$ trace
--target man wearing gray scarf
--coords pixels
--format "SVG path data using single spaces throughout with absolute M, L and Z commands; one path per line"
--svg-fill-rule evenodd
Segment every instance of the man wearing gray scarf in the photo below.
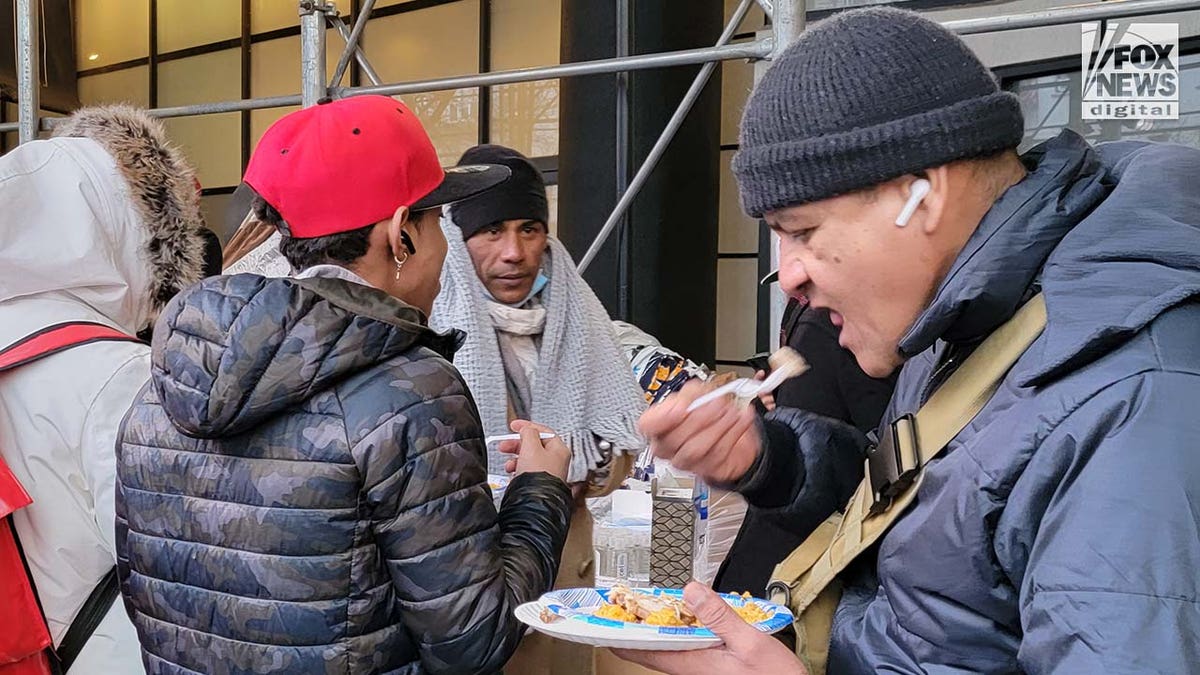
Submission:
M 644 443 L 634 428 L 646 402 L 619 345 L 608 314 L 576 270 L 567 250 L 548 232 L 548 211 L 544 179 L 531 162 L 517 151 L 495 145 L 480 145 L 465 152 L 458 165 L 501 164 L 511 168 L 513 176 L 490 193 L 452 205 L 442 223 L 450 246 L 442 274 L 442 290 L 434 305 L 429 325 L 442 332 L 456 327 L 468 334 L 454 361 L 475 397 L 487 435 L 506 433 L 513 419 L 530 419 L 555 430 L 574 453 L 569 476 L 578 496 L 604 494 L 619 485 Z M 514 673 L 592 673 L 591 648 L 551 640 L 531 634 L 505 670 Z M 581 498 L 572 522 L 556 587 L 594 586 L 592 522 Z M 489 448 L 489 472 L 503 473 L 506 457 Z

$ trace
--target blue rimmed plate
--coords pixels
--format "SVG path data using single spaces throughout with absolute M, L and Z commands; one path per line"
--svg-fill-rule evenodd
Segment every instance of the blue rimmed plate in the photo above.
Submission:
M 522 605 L 514 612 L 517 618 L 536 630 L 566 641 L 602 647 L 632 649 L 678 651 L 701 649 L 719 646 L 723 642 L 707 628 L 649 626 L 644 624 L 623 622 L 594 616 L 595 611 L 608 601 L 609 589 L 583 588 L 555 591 L 544 595 L 537 601 Z M 789 625 L 793 619 L 791 612 L 784 607 L 758 599 L 746 599 L 731 595 L 723 595 L 727 602 L 737 607 L 751 602 L 763 609 L 769 618 L 752 625 L 763 633 L 775 633 Z M 673 589 L 638 588 L 634 592 L 682 600 L 682 590 Z M 543 614 L 552 619 L 548 622 L 543 620 Z

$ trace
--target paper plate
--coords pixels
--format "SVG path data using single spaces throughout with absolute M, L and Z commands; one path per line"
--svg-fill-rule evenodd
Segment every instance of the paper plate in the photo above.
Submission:
M 494 495 L 498 497 L 502 495 L 507 488 L 511 481 L 511 478 L 507 476 L 492 474 L 488 474 L 488 484 Z
M 720 646 L 723 641 L 707 628 L 651 626 L 596 617 L 592 613 L 607 601 L 609 589 L 586 588 L 555 591 L 542 596 L 538 601 L 524 604 L 516 609 L 515 614 L 518 620 L 543 633 L 566 641 L 601 647 L 644 650 L 682 651 L 702 649 Z M 769 618 L 753 625 L 764 633 L 775 633 L 791 624 L 794 618 L 787 608 L 758 599 L 747 600 L 731 595 L 722 595 L 726 600 L 737 607 L 751 602 L 763 609 Z M 672 589 L 634 588 L 639 593 L 682 599 L 682 590 Z M 544 622 L 541 617 L 543 610 L 563 618 L 549 623 Z

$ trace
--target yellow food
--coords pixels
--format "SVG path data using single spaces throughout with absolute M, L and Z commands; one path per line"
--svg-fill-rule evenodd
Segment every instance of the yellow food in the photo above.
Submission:
M 702 627 L 701 623 L 696 619 L 681 601 L 637 593 L 624 586 L 616 586 L 608 598 L 612 601 L 600 606 L 593 614 L 597 617 L 631 623 L 669 627 Z M 745 592 L 739 596 L 735 595 L 736 600 L 727 600 L 737 614 L 748 623 L 753 624 L 768 620 L 772 616 L 753 601 L 750 592 Z
M 746 622 L 752 624 L 768 620 L 771 616 L 758 605 L 753 603 L 748 602 L 742 606 L 735 606 L 734 610 Z
M 651 613 L 645 618 L 644 623 L 648 625 L 675 627 L 682 627 L 690 625 L 684 622 L 672 608 L 663 608 Z
M 605 603 L 600 608 L 595 611 L 594 616 L 620 621 L 635 623 L 639 620 L 636 615 L 615 604 Z

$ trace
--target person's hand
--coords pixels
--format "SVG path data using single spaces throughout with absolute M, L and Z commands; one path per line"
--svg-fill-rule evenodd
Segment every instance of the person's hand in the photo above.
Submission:
M 510 428 L 521 435 L 520 441 L 504 441 L 499 446 L 500 452 L 517 455 L 506 462 L 506 471 L 515 475 L 530 472 L 546 472 L 566 482 L 572 453 L 557 435 L 550 439 L 542 440 L 539 435 L 544 432 L 554 434 L 553 430 L 526 420 L 514 420 Z
M 690 675 L 696 673 L 719 675 L 807 675 L 807 671 L 797 657 L 782 643 L 749 625 L 720 596 L 704 585 L 692 581 L 684 590 L 684 600 L 700 621 L 725 642 L 722 647 L 685 652 L 612 650 L 619 658 L 668 674 Z
M 773 390 L 772 392 L 760 393 L 758 397 L 768 413 L 776 409 L 776 402 Z M 760 370 L 755 373 L 754 379 L 760 381 L 766 380 L 767 372 Z
M 711 401 L 692 412 L 687 412 L 688 406 L 708 389 L 703 383 L 692 381 L 660 403 L 650 407 L 639 420 L 639 429 L 649 441 L 654 455 L 668 461 L 677 468 L 694 473 L 711 483 L 735 483 L 751 468 L 763 445 L 753 407 L 737 405 L 729 396 Z

